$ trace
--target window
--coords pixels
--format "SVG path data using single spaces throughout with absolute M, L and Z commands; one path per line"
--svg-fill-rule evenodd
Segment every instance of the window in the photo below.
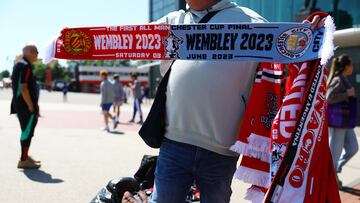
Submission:
M 238 3 L 238 5 L 243 7 L 247 7 L 255 11 L 265 18 L 271 22 L 289 22 L 294 21 L 296 17 L 305 7 L 305 0 L 291 0 L 293 1 L 285 0 L 233 0 Z M 331 14 L 334 18 L 337 29 L 343 29 L 353 27 L 360 27 L 360 0 L 310 0 L 309 2 L 308 9 L 311 9 L 312 5 L 316 2 L 315 10 L 327 12 Z

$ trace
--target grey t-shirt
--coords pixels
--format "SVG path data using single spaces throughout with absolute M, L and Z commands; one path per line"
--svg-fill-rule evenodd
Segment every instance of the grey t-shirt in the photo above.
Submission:
M 107 80 L 103 80 L 101 83 L 100 87 L 101 99 L 101 104 L 106 104 L 113 103 L 114 99 L 114 88 L 112 83 Z
M 172 140 L 197 146 L 223 155 L 232 156 L 239 156 L 228 149 L 235 143 L 245 109 L 245 104 L 242 98 L 247 101 L 252 87 L 254 76 L 256 71 L 257 63 L 253 62 L 225 61 L 186 61 L 178 60 L 173 63 L 167 89 L 166 113 L 167 123 L 165 137 Z M 208 12 L 215 10 L 221 10 L 208 23 L 228 23 L 251 22 L 266 22 L 266 20 L 250 9 L 241 7 L 227 0 L 222 0 L 207 11 L 174 12 L 161 19 L 158 23 L 183 24 L 188 24 L 197 23 Z
M 142 94 L 141 93 L 141 85 L 140 81 L 136 80 L 134 82 L 134 86 L 135 86 L 133 90 L 133 95 L 135 99 L 140 99 Z
M 124 100 L 124 94 L 125 94 L 122 83 L 120 82 L 115 81 L 114 86 L 114 92 L 115 96 L 114 100 L 115 102 L 119 102 Z

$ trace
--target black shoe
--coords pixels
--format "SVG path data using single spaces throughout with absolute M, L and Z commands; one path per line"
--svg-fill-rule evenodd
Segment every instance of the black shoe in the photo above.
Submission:
M 141 124 L 142 126 L 143 122 L 142 120 L 138 122 L 137 123 L 137 124 Z
M 339 178 L 337 174 L 336 175 L 336 179 L 338 187 L 340 190 L 342 187 L 342 182 Z
M 130 123 L 134 123 L 134 122 L 133 118 L 132 120 L 128 121 Z

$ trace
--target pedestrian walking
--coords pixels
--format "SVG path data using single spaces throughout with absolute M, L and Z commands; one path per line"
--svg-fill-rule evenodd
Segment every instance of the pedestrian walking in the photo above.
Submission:
M 120 112 L 120 108 L 124 101 L 125 96 L 125 92 L 122 84 L 120 80 L 120 76 L 117 74 L 115 74 L 113 78 L 114 80 L 114 95 L 113 109 L 115 118 L 115 122 L 114 127 L 115 129 L 119 123 Z
M 328 87 L 326 96 L 329 107 L 329 128 L 330 148 L 334 164 L 335 170 L 338 174 L 342 171 L 342 167 L 355 155 L 359 148 L 354 129 L 354 126 L 349 126 L 348 123 L 355 123 L 356 115 L 356 109 L 351 109 L 351 105 L 356 105 L 356 95 L 355 90 L 348 78 L 353 72 L 353 66 L 351 58 L 347 55 L 342 55 L 335 58 L 334 57 L 327 83 Z M 342 183 L 338 178 L 338 184 L 341 188 Z M 334 115 L 332 112 L 341 112 L 341 114 Z
M 141 85 L 140 81 L 138 81 L 138 77 L 136 73 L 132 73 L 131 77 L 132 79 L 132 84 L 130 84 L 130 87 L 132 90 L 133 95 L 134 99 L 133 110 L 133 114 L 132 119 L 128 122 L 135 122 L 135 118 L 137 111 L 139 114 L 140 119 L 138 123 L 138 124 L 142 124 L 143 122 L 143 117 L 141 107 L 142 99 L 141 101 L 142 96 Z
M 67 83 L 65 81 L 62 89 L 63 95 L 63 102 L 67 102 L 67 98 L 68 88 L 69 88 Z
M 112 119 L 114 126 L 115 124 L 115 117 L 112 116 L 109 111 L 110 111 L 111 105 L 113 104 L 114 98 L 114 87 L 112 83 L 108 80 L 108 71 L 106 70 L 101 70 L 100 72 L 100 76 L 102 81 L 100 85 L 101 103 L 100 105 L 102 109 L 102 112 L 104 117 L 104 121 L 105 127 L 102 129 L 105 131 L 110 132 L 110 129 L 108 124 L 109 122 L 109 118 Z

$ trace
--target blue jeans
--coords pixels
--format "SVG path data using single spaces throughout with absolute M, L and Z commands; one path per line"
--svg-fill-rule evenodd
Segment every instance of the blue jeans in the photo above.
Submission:
M 143 117 L 141 107 L 141 99 L 137 98 L 134 98 L 133 110 L 133 114 L 132 121 L 134 121 L 137 111 L 138 111 L 140 116 L 140 120 L 141 122 L 143 121 Z
M 165 139 L 161 146 L 156 168 L 154 190 L 149 203 L 184 203 L 187 195 L 194 180 L 199 187 L 201 196 L 201 203 L 228 203 L 232 192 L 231 188 L 231 184 L 236 167 L 238 157 L 233 157 L 221 155 L 211 151 L 198 147 Z
M 341 128 L 337 128 L 329 127 L 330 147 L 331 152 L 334 163 L 335 171 L 339 173 L 341 172 L 343 166 L 355 155 L 358 150 L 358 144 L 354 130 L 354 129 Z M 344 153 L 343 151 L 344 148 Z

